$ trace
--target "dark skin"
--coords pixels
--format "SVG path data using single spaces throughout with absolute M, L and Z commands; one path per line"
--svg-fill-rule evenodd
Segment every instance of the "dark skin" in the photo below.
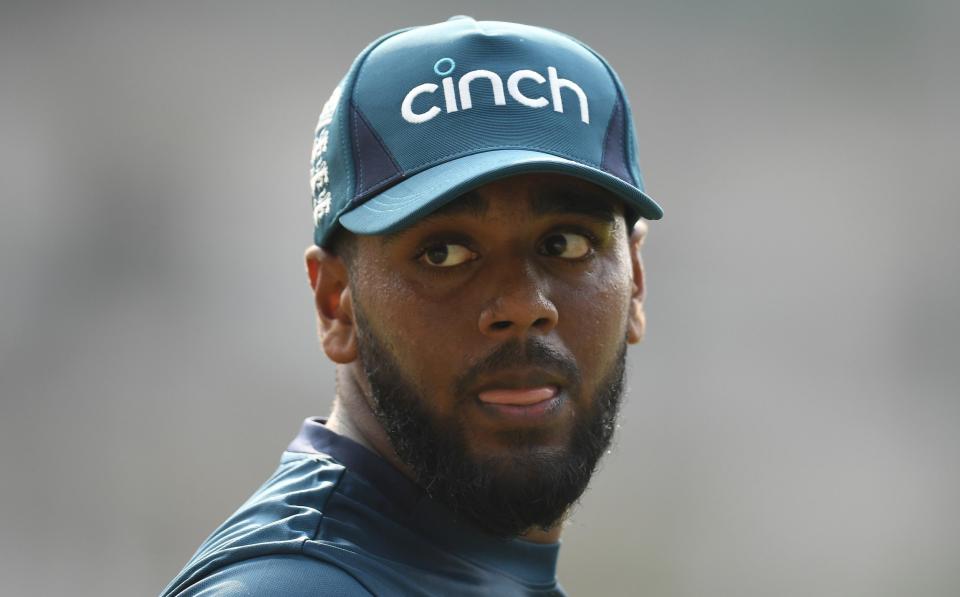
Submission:
M 644 282 L 640 251 L 646 228 L 642 220 L 628 232 L 621 203 L 608 192 L 586 181 L 555 174 L 527 174 L 506 178 L 481 187 L 397 233 L 356 237 L 349 267 L 343 258 L 315 246 L 306 251 L 306 266 L 317 309 L 319 333 L 325 354 L 337 364 L 338 391 L 327 426 L 373 450 L 409 476 L 409 469 L 399 460 L 372 409 L 370 387 L 359 357 L 354 301 L 359 302 L 370 329 L 388 346 L 408 381 L 430 400 L 429 408 L 439 419 L 455 417 L 467 426 L 471 453 L 496 456 L 517 448 L 506 440 L 512 430 L 532 432 L 537 441 L 525 448 L 532 454 L 562 453 L 573 427 L 611 367 L 623 342 L 636 343 L 642 339 Z M 576 361 L 581 380 L 576 385 L 559 371 L 525 368 L 500 370 L 482 378 L 462 396 L 454 396 L 453 387 L 460 374 L 504 343 L 534 336 Z M 551 387 L 561 399 L 549 415 L 525 417 L 477 399 L 480 392 L 505 390 L 520 397 Z M 554 542 L 560 537 L 560 523 L 550 529 L 531 529 L 523 538 L 539 542 Z

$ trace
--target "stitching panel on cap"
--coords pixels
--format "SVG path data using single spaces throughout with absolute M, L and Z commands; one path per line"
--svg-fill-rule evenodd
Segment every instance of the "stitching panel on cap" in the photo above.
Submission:
M 402 170 L 389 150 L 355 103 L 351 103 L 351 115 L 353 127 L 353 135 L 354 155 L 356 163 L 357 184 L 352 198 L 362 195 L 386 181 L 395 179 L 398 175 L 402 175 Z M 368 170 L 367 174 L 371 176 L 369 189 L 365 183 L 364 164 L 371 159 L 375 160 L 370 166 L 379 166 Z

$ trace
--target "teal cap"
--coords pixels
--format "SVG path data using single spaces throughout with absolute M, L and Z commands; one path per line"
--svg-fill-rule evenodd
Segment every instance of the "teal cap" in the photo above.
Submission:
M 548 29 L 512 23 L 479 21 L 466 17 L 456 17 L 444 23 L 402 30 L 381 37 L 362 52 L 323 108 L 316 130 L 311 171 L 316 244 L 326 247 L 339 226 L 358 234 L 381 234 L 401 229 L 469 190 L 496 179 L 521 173 L 548 172 L 572 175 L 606 188 L 624 201 L 630 226 L 640 217 L 659 220 L 663 210 L 645 194 L 635 155 L 635 142 L 629 105 L 618 77 L 603 58 L 576 39 Z

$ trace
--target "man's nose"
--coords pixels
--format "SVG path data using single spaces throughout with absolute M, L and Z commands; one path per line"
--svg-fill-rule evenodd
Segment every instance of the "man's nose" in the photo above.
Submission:
M 500 340 L 532 333 L 546 335 L 558 324 L 558 310 L 549 297 L 548 283 L 532 264 L 524 264 L 509 270 L 490 281 L 491 287 L 489 304 L 481 311 L 478 324 L 481 333 Z

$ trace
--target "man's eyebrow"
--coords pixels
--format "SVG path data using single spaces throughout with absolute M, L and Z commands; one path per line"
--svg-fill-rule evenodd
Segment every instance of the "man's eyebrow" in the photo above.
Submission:
M 614 222 L 617 216 L 614 200 L 603 195 L 566 190 L 551 190 L 538 194 L 533 201 L 532 210 L 537 215 L 549 215 L 570 213 L 582 215 L 610 223 Z

